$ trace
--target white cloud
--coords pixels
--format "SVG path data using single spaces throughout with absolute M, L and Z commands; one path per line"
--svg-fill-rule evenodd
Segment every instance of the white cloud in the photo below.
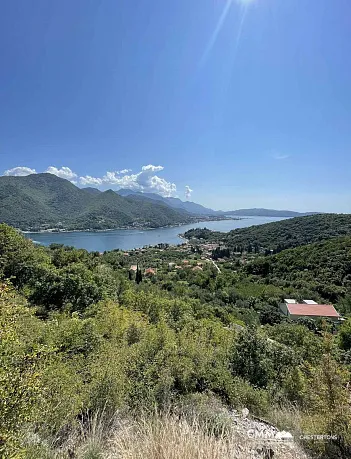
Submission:
M 185 187 L 185 194 L 186 200 L 189 200 L 191 197 L 191 195 L 193 191 L 187 184 Z
M 143 192 L 154 192 L 166 197 L 175 196 L 177 191 L 176 185 L 157 175 L 157 173 L 163 171 L 164 167 L 159 165 L 157 166 L 149 164 L 142 167 L 139 173 L 130 174 L 131 169 L 125 169 L 117 171 L 109 171 L 102 177 L 95 177 L 88 175 L 80 177 L 68 167 L 64 166 L 60 168 L 53 166 L 48 167 L 45 172 L 53 174 L 61 178 L 66 179 L 75 184 L 79 184 L 85 186 L 89 185 L 98 187 L 101 186 L 110 186 L 118 188 L 116 189 L 125 188 Z M 27 175 L 36 173 L 36 171 L 27 167 L 15 167 L 15 168 L 5 171 L 3 175 Z
M 103 184 L 103 180 L 100 178 L 98 178 L 87 175 L 79 178 L 79 181 L 81 185 L 92 185 L 99 186 Z
M 289 158 L 291 156 L 287 154 L 283 154 L 277 153 L 273 155 L 273 158 L 277 160 L 284 160 Z
M 4 175 L 7 176 L 26 176 L 32 174 L 36 174 L 36 170 L 28 167 L 24 167 L 18 166 L 20 167 L 17 167 L 4 171 Z
M 120 188 L 126 188 L 143 192 L 155 192 L 166 197 L 175 195 L 176 191 L 176 185 L 156 175 L 156 173 L 161 171 L 165 168 L 162 166 L 147 165 L 142 167 L 140 173 L 120 176 L 118 175 L 124 171 L 108 171 L 102 180 L 104 184 L 116 186 Z
M 61 178 L 73 181 L 78 177 L 76 173 L 75 173 L 68 167 L 63 166 L 59 169 L 53 166 L 49 166 L 45 172 L 48 173 L 53 174 Z

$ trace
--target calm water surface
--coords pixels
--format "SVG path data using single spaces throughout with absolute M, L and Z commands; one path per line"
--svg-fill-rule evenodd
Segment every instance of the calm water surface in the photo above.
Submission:
M 26 236 L 36 242 L 45 245 L 49 245 L 53 243 L 63 244 L 79 248 L 83 248 L 89 251 L 97 251 L 101 252 L 115 249 L 130 250 L 134 248 L 140 248 L 147 245 L 155 245 L 159 243 L 180 244 L 182 240 L 178 235 L 192 228 L 208 228 L 212 230 L 227 232 L 236 228 L 242 228 L 281 220 L 284 218 L 262 217 L 248 217 L 241 220 L 227 220 L 207 222 L 202 222 L 169 228 L 163 228 L 147 230 L 117 230 L 101 232 L 80 232 L 58 233 L 27 233 Z

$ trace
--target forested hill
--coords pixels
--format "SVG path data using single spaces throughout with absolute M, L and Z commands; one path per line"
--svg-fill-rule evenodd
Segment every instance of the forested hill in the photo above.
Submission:
M 282 250 L 325 240 L 338 236 L 351 235 L 351 214 L 320 214 L 316 215 L 294 218 L 271 223 L 233 230 L 228 233 L 212 232 L 206 229 L 199 229 L 191 230 L 185 233 L 185 237 L 189 239 L 196 238 L 201 238 L 212 241 L 220 241 L 233 251 L 248 250 L 257 251 L 271 251 L 278 252 Z
M 255 258 L 246 265 L 246 272 L 263 278 L 267 284 L 273 284 L 285 289 L 291 288 L 313 298 L 319 297 L 327 301 L 335 303 L 351 293 L 351 236 L 344 236 L 317 243 L 285 250 L 278 254 L 271 257 L 261 257 Z
M 68 229 L 101 229 L 132 226 L 130 225 L 156 227 L 195 221 L 191 215 L 171 208 L 160 202 L 144 202 L 120 196 L 111 190 L 94 194 L 90 190 L 80 189 L 70 182 L 51 174 L 43 174 L 35 174 L 23 177 L 6 176 L 0 177 L 0 221 L 24 230 L 38 230 L 50 227 Z

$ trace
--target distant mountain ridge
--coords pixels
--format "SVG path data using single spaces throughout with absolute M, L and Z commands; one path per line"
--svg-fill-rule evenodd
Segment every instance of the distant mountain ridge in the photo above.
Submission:
M 102 192 L 93 188 L 83 189 L 77 187 L 69 181 L 47 173 L 35 174 L 22 177 L 12 176 L 0 176 L 0 221 L 24 230 L 38 230 L 50 228 L 67 229 L 104 229 L 122 227 L 156 227 L 193 222 L 196 218 L 189 214 L 170 207 L 161 202 L 139 200 L 132 196 L 123 197 L 110 190 Z
M 223 212 L 207 208 L 199 204 L 189 201 L 183 201 L 178 198 L 170 197 L 163 197 L 156 193 L 143 193 L 127 189 L 121 189 L 115 192 L 121 196 L 131 196 L 129 195 L 138 196 L 141 198 L 148 198 L 154 200 L 160 201 L 169 206 L 176 209 L 181 209 L 184 211 L 198 215 L 203 215 L 210 216 L 219 215 Z
M 274 217 L 292 217 L 305 216 L 318 214 L 321 212 L 309 212 L 303 213 L 294 211 L 284 210 L 279 210 L 260 208 L 253 208 L 249 209 L 242 209 L 226 212 L 224 212 L 225 215 L 240 216 L 251 216 Z
M 168 197 L 163 197 L 155 193 L 142 193 L 127 189 L 121 189 L 115 192 L 122 196 L 138 196 L 141 198 L 146 198 L 161 201 L 172 208 L 181 209 L 197 215 L 212 216 L 244 216 L 249 217 L 253 216 L 268 217 L 291 217 L 304 216 L 317 214 L 320 212 L 310 212 L 304 213 L 287 210 L 279 210 L 259 208 L 241 209 L 230 211 L 218 211 L 211 209 L 190 201 L 183 201 L 178 198 Z
M 120 190 L 116 192 L 111 190 L 101 191 L 93 187 L 79 188 L 69 181 L 47 173 L 22 176 L 0 176 L 0 221 L 24 230 L 63 229 L 94 230 L 114 228 L 145 227 L 157 227 L 196 222 L 200 219 L 219 218 L 226 216 L 269 216 L 290 217 L 304 215 L 296 212 L 261 209 L 248 209 L 226 212 L 213 210 L 196 203 L 171 197 L 163 197 L 155 193 L 142 193 L 129 190 Z

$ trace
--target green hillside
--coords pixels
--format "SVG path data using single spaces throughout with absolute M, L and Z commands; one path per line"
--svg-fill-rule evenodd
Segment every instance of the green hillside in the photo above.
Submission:
M 347 295 L 351 295 L 351 236 L 345 236 L 331 239 L 320 243 L 316 243 L 291 249 L 285 250 L 278 254 L 271 257 L 260 257 L 255 259 L 246 266 L 247 273 L 252 274 L 264 279 L 266 284 L 273 284 L 282 288 L 293 288 L 297 291 L 309 293 L 313 296 L 318 296 L 329 302 L 335 302 Z
M 187 246 L 128 251 L 128 256 L 118 250 L 101 254 L 54 244 L 49 247 L 36 246 L 12 228 L 0 224 L 0 439 L 0 457 L 25 459 L 118 457 L 139 458 L 140 447 L 136 450 L 138 455 L 107 455 L 114 427 L 133 431 L 140 414 L 173 413 L 182 424 L 188 419 L 214 436 L 227 441 L 240 418 L 223 416 L 227 410 L 241 412 L 243 408 L 298 438 L 313 458 L 326 459 L 349 458 L 351 450 L 351 415 L 349 397 L 351 342 L 351 318 L 337 325 L 322 321 L 301 320 L 297 323 L 286 319 L 279 311 L 279 304 L 284 297 L 334 300 L 339 312 L 351 315 L 351 237 L 340 237 L 324 242 L 287 250 L 270 257 L 254 255 L 244 263 L 223 262 L 220 271 Z M 302 435 L 328 435 L 331 431 L 340 441 L 311 442 Z M 308 456 L 276 454 L 273 442 L 274 459 L 304 459 Z M 135 262 L 143 273 L 137 278 L 129 269 Z M 150 279 L 143 271 L 150 265 L 158 272 Z M 178 458 L 197 457 L 200 441 L 192 454 L 173 456 Z M 170 266 L 170 261 L 184 266 L 181 270 Z M 190 266 L 203 269 L 185 269 L 185 258 Z M 206 458 L 227 456 L 209 453 Z M 272 454 L 254 457 L 266 459 Z
M 351 235 L 351 214 L 318 214 L 316 215 L 293 218 L 271 223 L 233 230 L 228 233 L 212 232 L 206 229 L 199 229 L 191 230 L 185 233 L 185 237 L 189 239 L 194 238 L 200 238 L 211 241 L 221 241 L 233 251 L 247 250 L 268 251 L 279 251 L 286 249 L 321 241 L 338 236 Z
M 111 190 L 99 193 L 92 193 L 88 190 L 80 189 L 70 182 L 54 175 L 46 174 L 35 174 L 24 177 L 0 177 L 0 221 L 25 230 L 35 230 L 48 228 L 79 229 L 103 229 L 135 225 L 142 226 L 156 227 L 189 222 L 193 221 L 193 217 L 189 214 L 172 209 L 162 203 L 139 201 L 132 198 L 121 197 Z

